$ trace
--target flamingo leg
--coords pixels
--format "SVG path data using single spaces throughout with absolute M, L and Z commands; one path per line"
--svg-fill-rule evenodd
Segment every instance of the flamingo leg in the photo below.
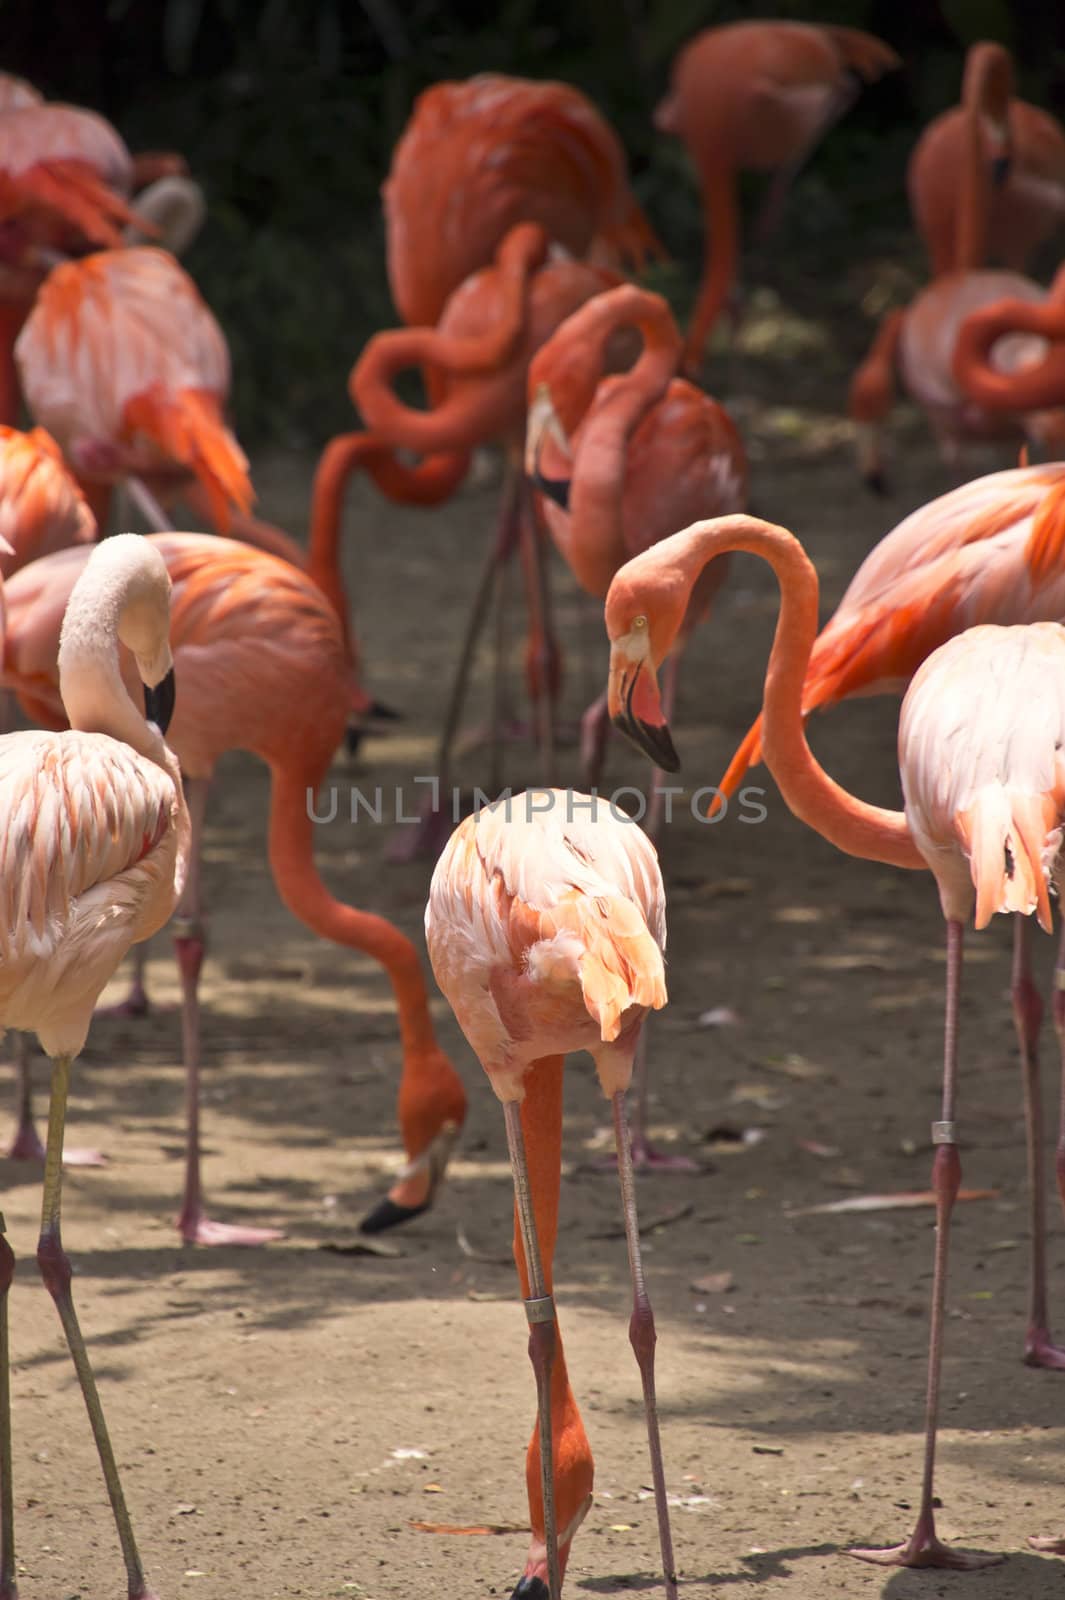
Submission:
M 542 534 L 533 515 L 527 491 L 523 487 L 520 509 L 520 534 L 525 561 L 530 633 L 533 641 L 533 654 L 530 662 L 536 726 L 542 766 L 541 776 L 545 784 L 552 785 L 555 781 L 556 733 L 555 726 L 555 697 L 559 672 L 559 651 L 552 616 L 549 558 Z
M 147 1586 L 99 1396 L 71 1294 L 71 1265 L 62 1245 L 61 1226 L 62 1159 L 65 1115 L 68 1096 L 71 1056 L 62 1054 L 54 1058 L 44 1174 L 41 1230 L 36 1254 L 42 1278 L 56 1305 L 84 1397 L 113 1512 L 127 1572 L 129 1600 L 156 1600 Z
M 1065 1351 L 1054 1343 L 1048 1326 L 1047 1291 L 1045 1175 L 1043 1144 L 1043 1116 L 1038 1045 L 1044 1006 L 1031 974 L 1031 918 L 1015 914 L 1012 989 L 1013 1014 L 1020 1049 L 1023 1079 L 1031 1240 L 1031 1274 L 1028 1322 L 1023 1359 L 1028 1366 L 1065 1370 Z
M 612 1098 L 614 1125 L 624 1221 L 633 1290 L 633 1305 L 629 1334 L 641 1375 L 665 1586 L 667 1600 L 677 1600 L 677 1578 L 673 1550 L 655 1389 L 654 1360 L 656 1333 L 653 1312 L 645 1285 L 637 1213 L 634 1172 L 624 1090 L 619 1090 Z
M 14 1537 L 12 1441 L 10 1395 L 10 1352 L 8 1322 L 9 1292 L 15 1269 L 15 1258 L 6 1237 L 6 1225 L 0 1213 L 0 1600 L 16 1600 Z
M 581 781 L 582 787 L 587 793 L 597 789 L 601 779 L 605 762 L 606 749 L 611 727 L 608 711 L 607 695 L 605 691 L 588 705 L 581 717 L 579 739 Z
M 970 1570 L 997 1563 L 1003 1556 L 963 1553 L 945 1545 L 936 1535 L 933 1509 L 935 1448 L 938 1422 L 950 1226 L 953 1207 L 960 1186 L 961 1168 L 955 1137 L 955 1097 L 957 1073 L 957 1031 L 963 945 L 963 924 L 952 920 L 947 922 L 947 959 L 944 1062 L 941 1118 L 931 1128 L 935 1152 L 931 1184 L 936 1197 L 936 1229 L 926 1404 L 925 1452 L 919 1515 L 912 1535 L 902 1545 L 885 1549 L 856 1548 L 847 1552 L 861 1560 L 888 1566 L 931 1567 Z
M 38 1135 L 33 1114 L 33 1092 L 30 1037 L 19 1031 L 16 1035 L 15 1060 L 18 1107 L 18 1126 L 15 1137 L 7 1153 L 7 1158 L 44 1163 L 45 1149 Z M 106 1164 L 106 1159 L 100 1151 L 90 1148 L 73 1147 L 64 1149 L 63 1160 L 65 1166 L 99 1167 Z
M 177 1225 L 184 1243 L 207 1245 L 231 1244 L 258 1245 L 283 1237 L 279 1230 L 251 1228 L 216 1222 L 205 1216 L 201 1180 L 200 1113 L 200 1035 L 199 980 L 206 947 L 206 935 L 200 887 L 202 843 L 209 787 L 208 778 L 187 778 L 185 784 L 191 831 L 189 862 L 185 888 L 173 920 L 174 943 L 182 984 L 182 1028 L 186 1097 L 186 1170 L 183 1203 Z
M 496 535 L 486 554 L 478 579 L 471 610 L 452 684 L 436 754 L 437 803 L 425 812 L 417 825 L 389 845 L 386 855 L 390 861 L 406 862 L 427 854 L 436 854 L 436 849 L 451 827 L 448 811 L 451 783 L 451 759 L 477 646 L 486 621 L 495 585 L 496 568 L 513 550 L 520 480 L 508 458 L 504 473 Z
M 1063 1206 L 1065 1206 L 1065 923 L 1063 921 L 1054 976 L 1053 1017 L 1061 1049 L 1062 1067 L 1061 1100 L 1058 1140 L 1056 1154 L 1056 1171 L 1057 1185 Z M 1065 1536 L 1051 1536 L 1031 1536 L 1028 1542 L 1034 1549 L 1065 1556 Z
M 528 1292 L 525 1303 L 529 1329 L 529 1354 L 537 1384 L 539 1454 L 548 1578 L 549 1600 L 561 1600 L 561 1574 L 553 1472 L 554 1459 L 551 1379 L 557 1344 L 553 1296 L 548 1291 L 540 1249 L 519 1102 L 506 1102 L 503 1109 L 515 1191 L 515 1207 L 528 1280 Z
M 96 1008 L 94 1016 L 130 1019 L 140 1018 L 148 1015 L 151 1005 L 146 989 L 144 979 L 147 962 L 148 940 L 133 947 L 130 956 L 132 967 L 130 986 L 125 999 L 114 1004 Z

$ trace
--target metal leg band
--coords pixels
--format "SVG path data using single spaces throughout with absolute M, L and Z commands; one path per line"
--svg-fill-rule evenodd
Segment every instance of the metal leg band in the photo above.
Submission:
M 952 1145 L 956 1143 L 956 1124 L 952 1121 L 937 1121 L 932 1123 L 931 1130 L 931 1141 L 933 1145 Z
M 527 1318 L 530 1325 L 553 1322 L 555 1318 L 555 1310 L 553 1297 L 549 1296 L 529 1298 L 524 1301 Z

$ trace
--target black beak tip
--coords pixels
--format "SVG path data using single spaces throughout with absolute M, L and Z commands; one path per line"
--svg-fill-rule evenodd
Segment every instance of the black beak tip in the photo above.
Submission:
M 660 769 L 672 773 L 680 770 L 680 759 L 675 749 L 668 726 L 664 724 L 655 726 L 628 716 L 623 713 L 613 719 L 614 726 Z
M 172 666 L 162 680 L 155 686 L 144 685 L 145 718 L 156 725 L 164 737 L 169 727 L 175 706 L 176 690 L 174 670 Z
M 344 749 L 349 758 L 353 758 L 357 755 L 365 732 L 364 727 L 359 723 L 349 722 L 345 730 L 344 739 Z
M 369 714 L 371 721 L 404 721 L 404 713 L 378 700 L 374 700 L 371 704 Z
M 360 1233 L 371 1235 L 380 1233 L 410 1221 L 430 1209 L 429 1202 L 413 1208 L 398 1204 L 386 1196 L 362 1221 L 359 1228 Z
M 991 163 L 993 184 L 997 188 L 1003 187 L 1010 177 L 1012 162 L 1012 158 L 1008 153 L 994 158 Z
M 512 1592 L 511 1600 L 550 1600 L 549 1588 L 542 1578 L 534 1576 L 523 1576 Z

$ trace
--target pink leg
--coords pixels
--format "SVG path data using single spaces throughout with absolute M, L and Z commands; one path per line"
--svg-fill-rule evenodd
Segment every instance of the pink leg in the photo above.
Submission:
M 186 1178 L 182 1209 L 177 1223 L 183 1242 L 204 1245 L 257 1245 L 284 1237 L 278 1230 L 244 1227 L 215 1222 L 205 1215 L 202 1196 L 199 1116 L 200 1040 L 198 985 L 206 945 L 200 891 L 202 839 L 209 785 L 208 778 L 186 779 L 186 791 L 192 832 L 188 875 L 182 901 L 173 920 L 175 950 L 181 976 L 183 997 L 182 1016 L 183 1050 L 186 1079 Z
M 15 1267 L 14 1255 L 7 1241 L 5 1220 L 0 1214 L 0 1600 L 16 1600 L 13 1505 L 13 1474 L 9 1372 L 10 1352 L 8 1328 L 8 1300 Z
M 495 586 L 496 567 L 510 559 L 516 544 L 520 478 L 509 459 L 503 484 L 499 516 L 495 537 L 488 551 L 479 577 L 465 637 L 462 645 L 436 754 L 436 773 L 439 789 L 439 804 L 424 811 L 417 825 L 406 826 L 388 844 L 385 858 L 392 862 L 406 862 L 428 856 L 435 858 L 453 829 L 454 820 L 450 815 L 452 750 L 458 729 L 477 646 L 484 627 Z
M 124 1019 L 137 1019 L 147 1016 L 151 1008 L 144 982 L 148 944 L 147 940 L 133 947 L 131 954 L 133 969 L 129 990 L 125 999 L 109 1006 L 95 1008 L 94 1016 Z
M 677 1579 L 673 1550 L 656 1400 L 654 1368 L 656 1333 L 653 1313 L 645 1284 L 637 1214 L 634 1177 L 624 1090 L 615 1093 L 612 1100 L 619 1175 L 633 1291 L 633 1309 L 630 1321 L 629 1337 L 640 1371 L 645 1403 L 645 1412 L 667 1600 L 677 1600 Z
M 17 1033 L 16 1038 L 16 1078 L 19 1107 L 19 1121 L 15 1138 L 7 1153 L 8 1159 L 22 1160 L 43 1163 L 46 1154 L 35 1126 L 32 1104 L 32 1071 L 30 1063 L 31 1052 L 30 1037 L 24 1033 Z M 106 1159 L 100 1151 L 90 1148 L 64 1147 L 63 1160 L 65 1166 L 98 1167 L 106 1165 Z
M 610 728 L 606 692 L 604 692 L 588 706 L 581 716 L 579 740 L 581 783 L 586 792 L 598 787 L 602 777 Z
M 947 970 L 944 1065 L 941 1119 L 933 1124 L 932 1135 L 935 1152 L 932 1177 L 937 1217 L 926 1404 L 925 1454 L 920 1506 L 915 1530 L 904 1544 L 886 1549 L 855 1548 L 847 1553 L 865 1561 L 888 1566 L 931 1567 L 970 1570 L 1000 1562 L 1002 1556 L 962 1553 L 944 1544 L 936 1535 L 933 1506 L 935 1446 L 938 1420 L 948 1255 L 951 1214 L 960 1184 L 961 1168 L 955 1138 L 954 1106 L 957 1069 L 957 1022 L 962 960 L 963 924 L 951 920 L 947 924 Z
M 1063 921 L 1054 978 L 1054 988 L 1052 1004 L 1053 1016 L 1061 1050 L 1062 1068 L 1061 1103 L 1058 1140 L 1056 1154 L 1056 1178 L 1062 1205 L 1065 1206 L 1065 923 Z M 1065 1556 L 1065 1536 L 1032 1536 L 1028 1542 L 1035 1549 Z
M 1024 1094 L 1031 1239 L 1031 1274 L 1028 1322 L 1023 1359 L 1027 1365 L 1065 1371 L 1065 1350 L 1055 1344 L 1049 1331 L 1047 1305 L 1045 1181 L 1043 1149 L 1043 1122 L 1038 1043 L 1044 1008 L 1031 974 L 1031 918 L 1015 915 L 1012 985 L 1013 1014 L 1021 1055 Z

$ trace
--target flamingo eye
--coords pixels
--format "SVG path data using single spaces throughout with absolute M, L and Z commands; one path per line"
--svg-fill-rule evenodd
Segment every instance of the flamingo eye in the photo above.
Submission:
M 641 630 L 647 628 L 647 617 L 644 615 L 638 615 L 634 620 L 632 625 L 634 630 Z

